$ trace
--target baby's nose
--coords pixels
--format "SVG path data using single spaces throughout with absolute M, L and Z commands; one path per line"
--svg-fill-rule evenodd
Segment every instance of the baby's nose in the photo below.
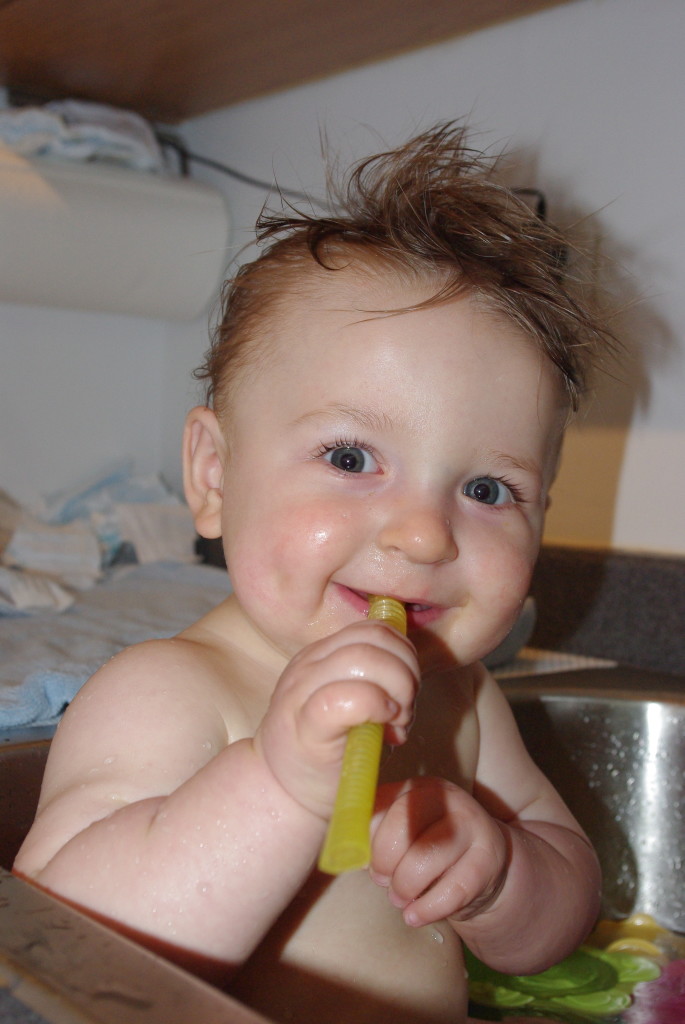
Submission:
M 434 564 L 452 561 L 457 557 L 458 549 L 450 521 L 441 509 L 426 505 L 397 509 L 388 517 L 379 530 L 378 545 L 382 550 L 401 552 L 410 562 L 429 564 Z

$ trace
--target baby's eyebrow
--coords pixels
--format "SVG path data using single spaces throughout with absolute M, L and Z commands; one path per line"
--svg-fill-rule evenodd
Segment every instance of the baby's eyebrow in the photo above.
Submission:
M 333 403 L 321 408 L 308 411 L 293 421 L 294 427 L 315 419 L 319 420 L 324 419 L 337 420 L 344 419 L 355 423 L 360 427 L 370 431 L 379 432 L 392 429 L 394 425 L 390 416 L 386 413 L 373 410 L 353 407 L 337 403 Z
M 484 455 L 486 459 L 491 459 L 500 465 L 525 472 L 539 477 L 541 474 L 541 469 L 538 463 L 532 459 L 528 459 L 522 456 L 515 456 L 492 449 L 484 451 Z

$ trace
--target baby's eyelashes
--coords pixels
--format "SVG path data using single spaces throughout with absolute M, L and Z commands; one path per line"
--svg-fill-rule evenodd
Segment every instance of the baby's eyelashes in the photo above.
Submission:
M 380 472 L 379 464 L 371 447 L 363 442 L 340 440 L 331 445 L 321 444 L 319 451 L 319 456 L 329 463 L 336 469 L 346 474 L 371 474 Z
M 510 482 L 487 476 L 481 476 L 469 481 L 463 488 L 464 495 L 480 503 L 492 506 L 499 506 L 514 503 L 519 503 L 523 500 L 519 489 Z

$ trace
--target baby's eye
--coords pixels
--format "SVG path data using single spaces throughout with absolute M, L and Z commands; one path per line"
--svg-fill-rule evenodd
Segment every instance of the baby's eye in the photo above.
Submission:
M 516 500 L 510 488 L 502 482 L 489 477 L 478 477 L 466 484 L 463 492 L 466 496 L 484 504 L 493 505 L 500 505 L 510 503 Z
M 362 447 L 349 445 L 351 446 L 337 446 L 326 451 L 323 457 L 336 468 L 347 473 L 373 473 L 377 471 L 378 465 L 373 455 Z

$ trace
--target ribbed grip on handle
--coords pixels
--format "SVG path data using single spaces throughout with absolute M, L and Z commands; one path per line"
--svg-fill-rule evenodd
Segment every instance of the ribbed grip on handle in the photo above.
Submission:
M 318 864 L 320 870 L 332 875 L 366 867 L 370 859 L 370 825 L 375 799 L 383 737 L 383 726 L 376 723 L 365 723 L 351 728 L 348 734 L 335 806 Z M 392 598 L 370 596 L 369 618 L 382 619 L 406 635 L 406 610 L 400 602 Z
M 377 596 L 369 595 L 369 610 L 368 617 L 372 619 L 385 621 L 400 632 L 406 635 L 407 629 L 407 618 L 405 606 L 399 601 L 391 597 Z

